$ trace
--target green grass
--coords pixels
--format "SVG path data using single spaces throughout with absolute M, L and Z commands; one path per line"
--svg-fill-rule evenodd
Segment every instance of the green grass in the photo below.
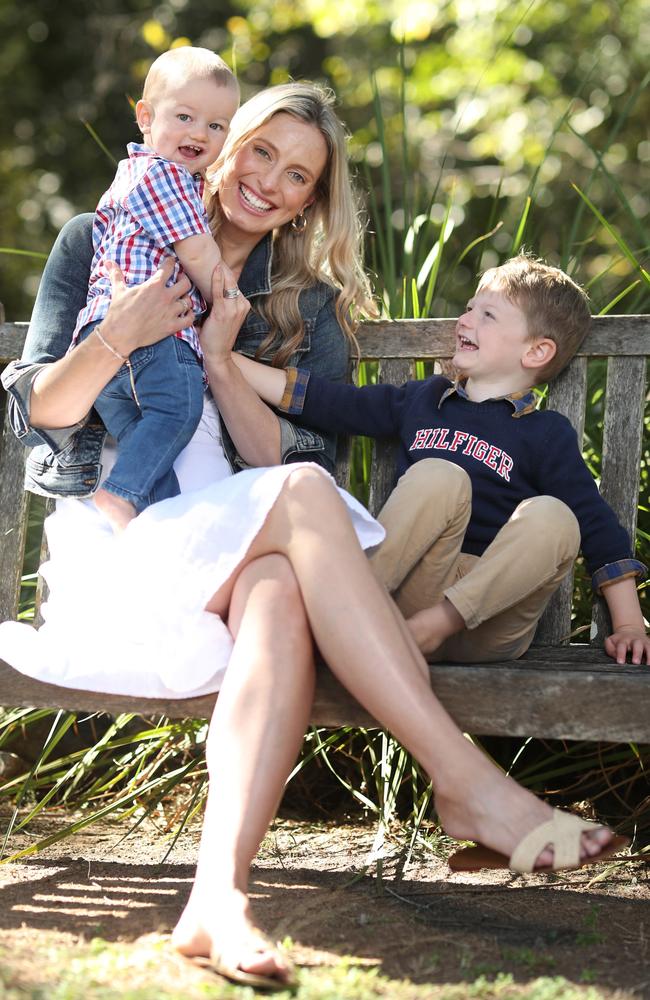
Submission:
M 209 1000 L 215 998 L 250 1000 L 257 995 L 250 989 L 229 984 L 222 979 L 197 969 L 173 954 L 167 940 L 158 935 L 151 935 L 132 944 L 108 942 L 98 937 L 72 946 L 53 943 L 45 946 L 35 954 L 0 946 L 0 996 L 5 1000 L 175 1000 Z M 297 1000 L 456 1000 L 605 1000 L 611 993 L 601 991 L 590 983 L 590 970 L 584 969 L 583 984 L 573 983 L 561 976 L 540 976 L 526 982 L 519 982 L 509 973 L 499 972 L 469 976 L 465 982 L 414 983 L 383 976 L 376 967 L 366 968 L 349 955 L 332 964 L 302 969 L 299 974 L 299 986 L 295 992 L 283 991 L 273 994 L 281 1000 L 293 997 Z M 624 1000 L 625 993 L 617 993 L 619 1000 Z

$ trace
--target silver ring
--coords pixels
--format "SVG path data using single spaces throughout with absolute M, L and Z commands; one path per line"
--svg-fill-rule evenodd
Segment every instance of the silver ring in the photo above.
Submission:
M 223 294 L 224 298 L 233 299 L 239 296 L 240 292 L 238 287 L 233 287 L 235 288 L 225 289 Z

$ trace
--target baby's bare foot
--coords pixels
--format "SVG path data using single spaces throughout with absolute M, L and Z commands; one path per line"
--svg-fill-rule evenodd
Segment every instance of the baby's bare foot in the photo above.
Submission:
M 137 511 L 129 501 L 101 488 L 94 496 L 94 502 L 97 507 L 108 519 L 115 533 L 119 533 L 125 529 L 130 521 L 136 517 Z

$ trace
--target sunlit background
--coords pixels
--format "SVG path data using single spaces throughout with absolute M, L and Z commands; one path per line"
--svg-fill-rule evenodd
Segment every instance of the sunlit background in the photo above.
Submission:
M 81 0 L 0 0 L 0 79 L 5 100 L 0 127 L 0 244 L 4 249 L 47 253 L 60 226 L 77 211 L 91 210 L 113 176 L 114 164 L 90 133 L 91 129 L 116 159 L 137 135 L 129 98 L 137 100 L 150 60 L 170 46 L 191 43 L 215 49 L 238 71 L 244 98 L 268 84 L 309 77 L 329 84 L 337 94 L 361 188 L 375 195 L 370 231 L 383 227 L 395 245 L 394 280 L 399 284 L 410 242 L 421 239 L 419 268 L 447 217 L 444 235 L 455 255 L 500 222 L 498 230 L 456 266 L 453 285 L 438 288 L 428 311 L 448 313 L 462 299 L 479 266 L 497 262 L 512 246 L 530 193 L 531 201 L 523 239 L 537 250 L 576 270 L 581 281 L 597 281 L 592 294 L 599 309 L 635 281 L 635 266 L 570 185 L 577 184 L 641 263 L 647 248 L 650 98 L 644 76 L 650 44 L 649 0 L 531 0 L 459 0 L 439 3 L 422 0 L 220 0 L 212 4 L 190 0 L 166 0 L 153 7 L 139 0 L 108 2 Z M 0 298 L 10 319 L 27 318 L 43 259 L 4 253 L 0 255 Z M 625 296 L 625 310 L 643 308 L 643 281 Z M 370 244 L 368 254 L 370 270 L 382 272 L 388 264 Z

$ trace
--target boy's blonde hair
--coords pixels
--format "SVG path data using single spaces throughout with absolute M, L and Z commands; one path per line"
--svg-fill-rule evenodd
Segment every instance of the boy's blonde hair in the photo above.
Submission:
M 222 58 L 210 50 L 200 47 L 182 46 L 163 53 L 152 63 L 144 82 L 142 100 L 152 101 L 161 96 L 169 89 L 176 88 L 193 79 L 207 80 L 212 79 L 217 86 L 231 88 L 239 94 L 239 86 L 234 74 Z
M 273 365 L 283 366 L 300 345 L 304 336 L 304 322 L 299 309 L 300 292 L 320 280 L 335 286 L 339 291 L 336 306 L 337 318 L 345 334 L 353 341 L 359 315 L 376 315 L 376 310 L 362 260 L 362 230 L 359 207 L 349 173 L 345 129 L 333 110 L 334 98 L 331 92 L 312 83 L 294 82 L 267 88 L 248 100 L 234 115 L 223 149 L 210 178 L 211 196 L 208 200 L 208 211 L 215 236 L 222 220 L 218 190 L 224 170 L 255 132 L 277 114 L 285 113 L 316 127 L 324 138 L 328 153 L 327 162 L 314 190 L 315 201 L 304 211 L 305 226 L 298 235 L 288 222 L 274 232 L 272 294 L 259 299 L 254 308 L 269 322 L 270 332 L 258 350 L 258 357 L 276 340 L 280 345 L 273 358 Z
M 552 360 L 543 368 L 538 371 L 537 381 L 548 381 L 557 376 L 574 357 L 590 329 L 591 317 L 588 297 L 585 291 L 562 270 L 548 265 L 525 251 L 500 266 L 487 270 L 480 279 L 478 289 L 494 288 L 503 292 L 508 299 L 524 313 L 530 340 L 551 339 L 556 345 L 556 352 Z

